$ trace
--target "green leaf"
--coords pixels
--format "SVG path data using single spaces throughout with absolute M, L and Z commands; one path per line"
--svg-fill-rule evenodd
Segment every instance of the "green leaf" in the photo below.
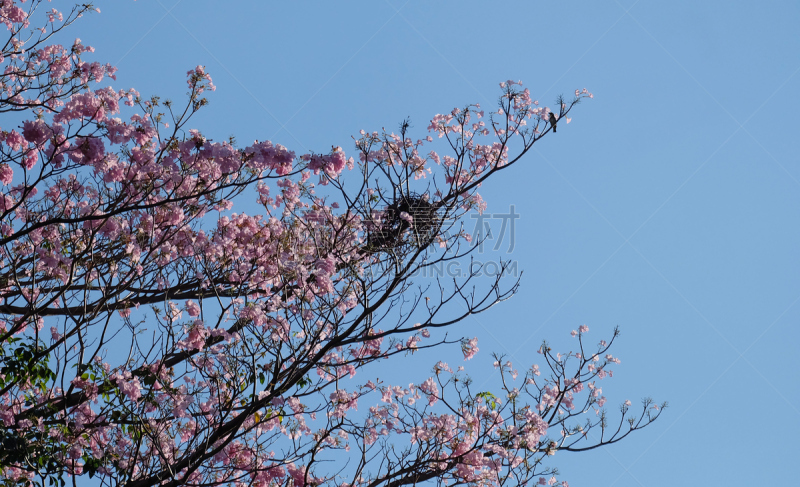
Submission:
M 496 396 L 490 392 L 486 391 L 477 394 L 475 398 L 480 398 L 484 399 L 491 410 L 495 410 L 497 406 Z

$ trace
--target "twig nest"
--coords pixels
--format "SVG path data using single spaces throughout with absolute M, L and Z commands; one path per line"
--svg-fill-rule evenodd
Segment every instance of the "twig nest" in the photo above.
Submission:
M 367 250 L 372 253 L 386 251 L 400 252 L 414 248 L 428 247 L 440 229 L 441 219 L 438 206 L 430 202 L 427 194 L 423 195 L 413 193 L 408 195 L 402 195 L 384 209 L 381 222 L 368 235 Z

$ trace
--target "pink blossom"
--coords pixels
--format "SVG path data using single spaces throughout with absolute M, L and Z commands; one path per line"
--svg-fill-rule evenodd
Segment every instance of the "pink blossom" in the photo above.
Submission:
M 27 170 L 31 170 L 39 160 L 39 151 L 30 151 L 24 156 L 22 166 Z
M 344 390 L 339 389 L 330 394 L 329 399 L 334 407 L 332 411 L 329 411 L 328 415 L 337 418 L 341 418 L 345 417 L 347 410 L 351 409 L 358 410 L 358 394 L 356 393 L 349 394 Z
M 14 173 L 12 168 L 8 164 L 2 163 L 0 166 L 0 180 L 4 185 L 8 185 L 12 183 Z
M 5 136 L 5 143 L 14 151 L 19 151 L 25 144 L 25 140 L 22 135 L 15 130 L 13 130 Z
M 185 305 L 185 308 L 190 317 L 195 317 L 199 316 L 201 310 L 199 305 L 193 301 L 192 300 L 188 300 Z
M 47 125 L 43 120 L 36 120 L 34 121 L 25 121 L 23 124 L 23 136 L 27 141 L 36 145 L 36 146 L 40 146 L 47 140 L 50 135 L 51 131 Z
M 129 141 L 133 133 L 135 127 L 122 122 L 122 120 L 118 118 L 108 119 L 106 123 L 107 137 L 110 142 L 114 144 L 123 144 Z
M 181 340 L 177 343 L 178 348 L 189 350 L 202 350 L 205 346 L 206 338 L 210 335 L 210 331 L 206 329 L 202 320 L 195 320 L 191 327 L 189 327 L 188 335 L 185 339 Z
M 431 377 L 426 380 L 426 381 L 419 385 L 419 389 L 423 392 L 428 395 L 428 401 L 429 405 L 434 405 L 438 401 L 439 389 L 433 378 Z
M 477 337 L 473 338 L 462 342 L 462 352 L 464 356 L 464 360 L 469 360 L 474 357 L 479 350 L 477 346 L 478 341 Z

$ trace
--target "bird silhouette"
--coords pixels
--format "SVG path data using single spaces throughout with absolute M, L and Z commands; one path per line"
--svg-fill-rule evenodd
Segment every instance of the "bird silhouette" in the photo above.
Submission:
M 557 121 L 556 117 L 553 112 L 550 112 L 549 115 L 549 122 L 551 123 L 553 130 L 554 133 L 556 133 Z

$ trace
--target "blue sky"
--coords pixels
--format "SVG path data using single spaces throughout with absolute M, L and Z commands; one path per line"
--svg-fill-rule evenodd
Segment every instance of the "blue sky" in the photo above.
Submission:
M 362 130 L 394 129 L 407 116 L 421 137 L 431 116 L 475 101 L 490 109 L 499 94 L 498 82 L 521 79 L 541 103 L 552 105 L 557 95 L 586 87 L 596 96 L 575 109 L 572 122 L 539 142 L 525 160 L 488 183 L 482 192 L 491 213 L 518 212 L 512 254 L 487 252 L 483 259 L 512 258 L 524 272 L 520 293 L 510 301 L 458 326 L 457 335 L 479 336 L 481 353 L 468 368 L 478 380 L 491 384 L 490 350 L 506 354 L 522 367 L 532 362 L 543 337 L 569 348 L 569 331 L 587 323 L 595 339 L 605 338 L 617 324 L 623 331 L 615 351 L 623 361 L 603 390 L 612 404 L 649 395 L 671 406 L 657 423 L 620 444 L 579 455 L 553 458 L 572 487 L 765 484 L 792 485 L 800 431 L 800 376 L 796 364 L 800 310 L 800 166 L 798 156 L 800 69 L 800 4 L 794 2 L 672 1 L 471 2 L 465 1 L 280 2 L 141 0 L 96 3 L 103 13 L 85 18 L 70 32 L 97 48 L 94 58 L 119 66 L 117 88 L 136 87 L 142 94 L 182 100 L 187 69 L 205 64 L 219 89 L 192 125 L 218 141 L 232 134 L 244 145 L 255 139 L 277 141 L 298 152 L 326 152 L 335 144 L 353 153 L 351 136 Z

